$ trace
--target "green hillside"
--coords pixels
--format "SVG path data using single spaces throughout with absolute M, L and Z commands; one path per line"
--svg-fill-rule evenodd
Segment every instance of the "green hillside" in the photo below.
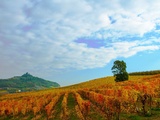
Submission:
M 27 73 L 23 74 L 22 76 L 18 76 L 7 79 L 0 79 L 0 89 L 5 90 L 6 90 L 11 93 L 14 92 L 23 91 L 27 91 L 38 90 L 47 88 L 60 87 L 60 85 L 58 83 L 49 81 L 48 80 L 44 80 L 44 79 L 33 76 L 31 74 Z

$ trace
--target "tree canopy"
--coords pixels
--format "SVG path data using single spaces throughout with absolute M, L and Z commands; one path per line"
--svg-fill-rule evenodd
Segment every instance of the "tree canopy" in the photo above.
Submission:
M 127 67 L 125 62 L 122 60 L 123 61 L 117 60 L 114 62 L 114 64 L 111 70 L 112 70 L 113 75 L 114 73 L 115 79 L 116 82 L 128 80 L 128 74 L 126 70 Z

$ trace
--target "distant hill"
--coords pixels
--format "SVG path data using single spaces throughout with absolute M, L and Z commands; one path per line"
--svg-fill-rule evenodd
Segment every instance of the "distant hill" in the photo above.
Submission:
M 141 75 L 139 76 L 144 75 L 153 75 L 160 74 L 160 70 L 153 70 L 149 71 L 145 71 L 135 72 L 129 73 L 130 76 L 137 75 Z
M 21 76 L 17 76 L 7 79 L 0 79 L 0 89 L 2 90 L 6 90 L 11 93 L 14 92 L 27 91 L 38 90 L 47 88 L 60 87 L 60 85 L 58 83 L 49 81 L 48 80 L 44 80 L 44 79 L 33 76 L 31 74 L 27 73 L 26 73 Z

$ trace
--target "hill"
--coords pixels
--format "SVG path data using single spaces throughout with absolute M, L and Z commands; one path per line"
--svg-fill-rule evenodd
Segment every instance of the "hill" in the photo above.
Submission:
M 60 85 L 58 83 L 49 81 L 47 80 L 45 80 L 41 78 L 30 75 L 32 74 L 26 73 L 21 76 L 17 76 L 7 79 L 0 79 L 0 89 L 5 90 L 6 90 L 11 93 L 14 92 L 27 91 L 36 90 L 43 89 L 47 88 L 60 87 Z
M 159 120 L 160 116 L 160 83 L 160 74 L 156 75 L 139 76 L 130 76 L 130 79 L 128 81 L 120 82 L 114 82 L 114 77 L 106 77 L 88 81 L 83 83 L 78 84 L 66 87 L 62 87 L 37 91 L 17 93 L 13 94 L 8 94 L 0 96 L 0 119 L 7 120 L 22 120 L 26 119 L 31 120 L 51 119 L 60 120 L 94 120 L 151 120 Z
M 81 89 L 86 88 L 90 89 L 94 88 L 96 89 L 96 88 L 105 86 L 106 85 L 115 84 L 116 82 L 114 80 L 114 76 L 108 76 L 106 77 L 98 78 L 91 80 L 76 84 L 71 85 L 69 86 L 61 87 L 61 89 L 67 88 L 70 89 L 79 89 L 83 88 Z M 129 77 L 129 81 L 135 81 L 143 79 L 152 75 L 143 76 L 145 75 L 132 75 L 130 76 Z
M 160 74 L 160 70 L 154 70 L 150 71 L 146 71 L 134 72 L 128 74 L 132 76 L 137 75 L 141 75 L 139 76 L 144 75 L 153 75 Z
M 85 87 L 90 88 L 97 88 L 99 86 L 103 86 L 107 84 L 113 84 L 115 83 L 114 79 L 116 79 L 112 76 L 108 76 L 106 77 L 98 78 L 84 82 L 68 86 L 62 87 L 63 88 L 68 88 L 73 89 L 77 88 L 75 89 L 82 88 L 87 88 Z M 129 80 L 134 81 L 140 80 L 151 76 L 154 75 L 160 74 L 160 70 L 152 70 L 150 71 L 145 71 L 133 72 L 129 73 Z

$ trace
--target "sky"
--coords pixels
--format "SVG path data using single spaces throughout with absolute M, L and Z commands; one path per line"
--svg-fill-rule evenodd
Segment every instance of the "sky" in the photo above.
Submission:
M 127 71 L 130 72 L 154 70 L 159 70 L 160 68 L 160 11 L 159 12 L 160 4 L 160 0 L 0 0 L 0 78 L 9 78 L 15 76 L 20 76 L 25 73 L 28 72 L 33 75 L 49 80 L 57 82 L 62 86 L 74 84 L 97 78 L 113 75 L 111 69 L 115 60 L 124 60 L 127 65 Z

